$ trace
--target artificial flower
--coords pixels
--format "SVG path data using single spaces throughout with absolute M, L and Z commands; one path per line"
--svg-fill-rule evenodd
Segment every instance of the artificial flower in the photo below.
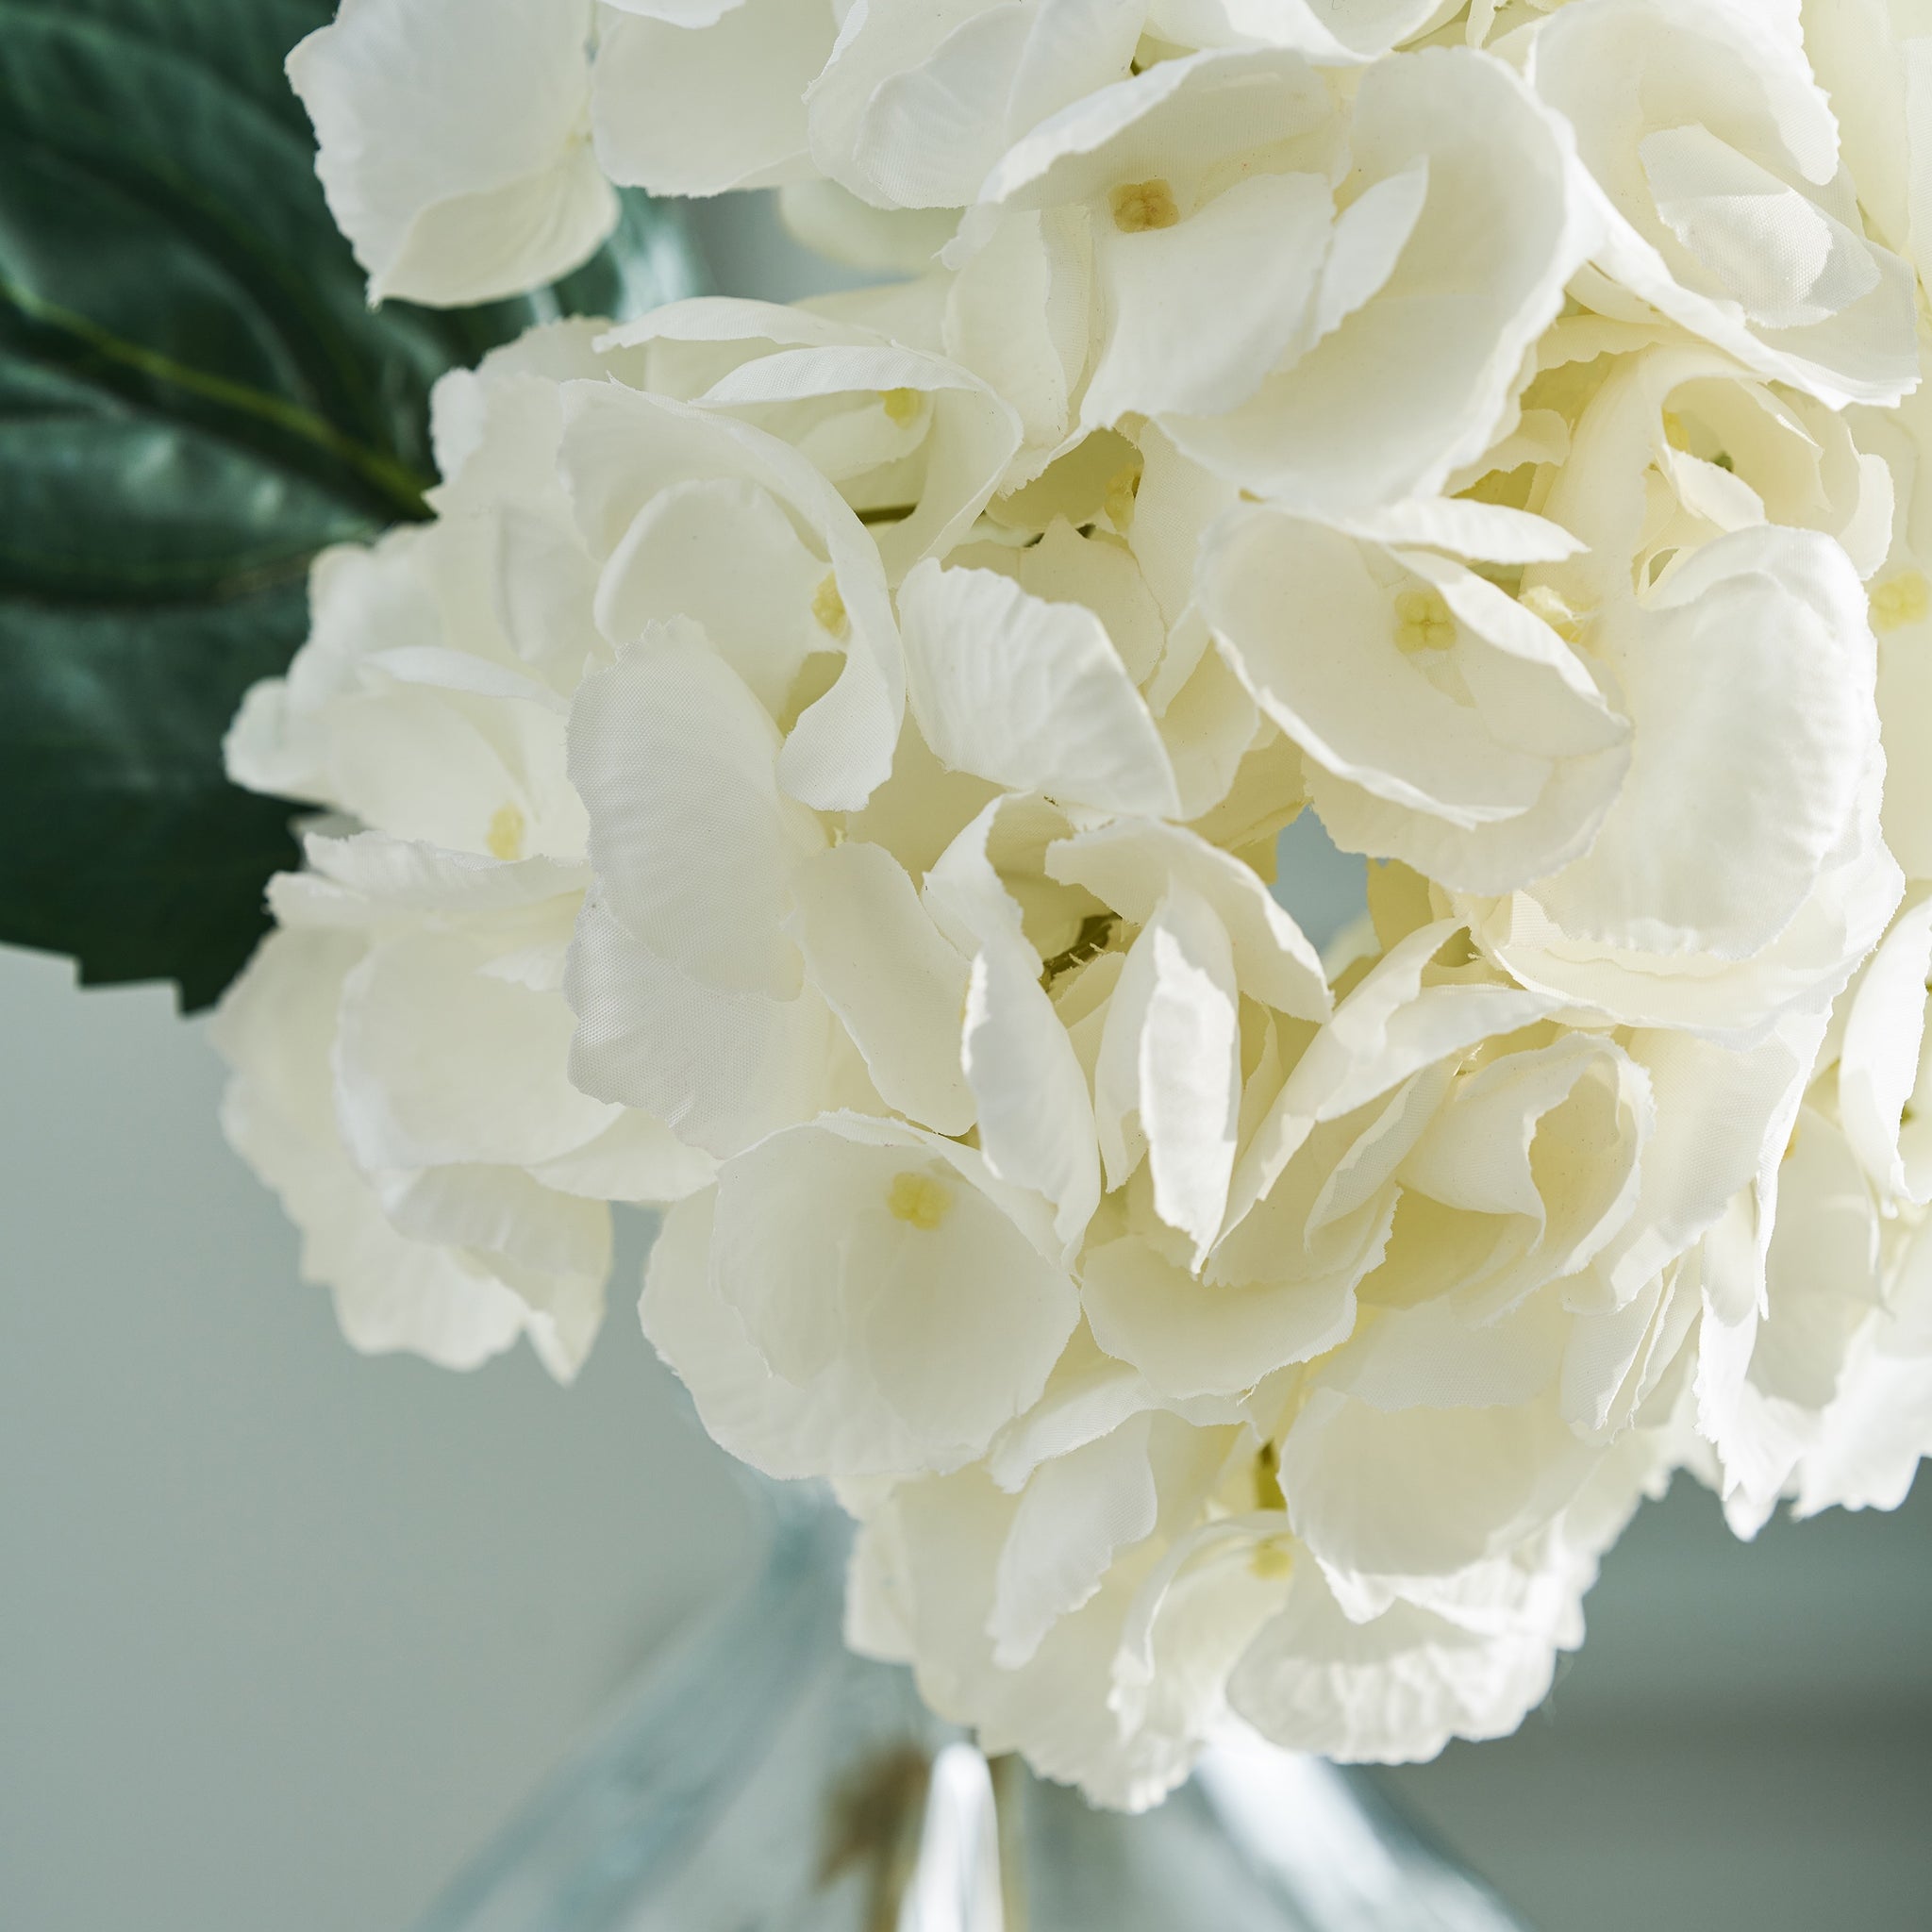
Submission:
M 801 232 L 904 280 L 791 307 L 717 298 L 542 332 L 438 390 L 436 523 L 322 561 L 311 641 L 230 734 L 238 778 L 335 812 L 272 898 L 280 926 L 224 1012 L 231 1133 L 288 1202 L 353 1339 L 469 1364 L 523 1335 L 567 1374 L 602 1308 L 609 1200 L 665 1203 L 641 1319 L 722 1444 L 774 1476 L 824 1479 L 858 1522 L 846 1619 L 856 1648 L 909 1664 L 933 1707 L 1108 1805 L 1154 1803 L 1222 1736 L 1382 1761 L 1508 1731 L 1547 1690 L 1605 1550 L 1678 1469 L 1710 1482 L 1745 1536 L 1778 1507 L 1895 1506 L 1931 1441 L 1932 525 L 1922 109 L 1932 29 L 1920 0 L 615 0 L 594 10 L 490 4 L 457 17 L 442 0 L 358 0 L 296 56 L 333 205 L 381 292 L 447 301 L 541 281 L 596 239 L 613 181 L 692 195 L 772 184 Z M 1318 951 L 1277 842 L 1304 812 L 1365 868 L 1366 911 Z

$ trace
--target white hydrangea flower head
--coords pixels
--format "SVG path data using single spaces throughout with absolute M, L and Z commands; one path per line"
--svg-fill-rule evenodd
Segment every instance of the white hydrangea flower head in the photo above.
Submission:
M 228 769 L 241 783 L 328 808 L 337 818 L 306 841 L 310 871 L 275 881 L 271 903 L 281 927 L 225 1001 L 214 1036 L 235 1071 L 224 1117 L 232 1141 L 280 1193 L 304 1236 L 304 1272 L 332 1289 L 347 1337 L 363 1349 L 408 1349 L 466 1368 L 528 1336 L 549 1368 L 566 1379 L 582 1364 L 603 1314 L 611 1200 L 669 1201 L 707 1182 L 711 1164 L 650 1117 L 583 1094 L 566 1077 L 574 1020 L 561 990 L 565 958 L 588 883 L 586 812 L 565 772 L 568 696 L 588 660 L 582 626 L 545 625 L 536 660 L 519 654 L 520 610 L 556 608 L 554 548 L 541 539 L 561 420 L 557 375 L 597 368 L 588 330 L 568 325 L 518 344 L 438 391 L 439 522 L 320 558 L 311 580 L 312 634 L 287 675 L 251 690 L 228 737 Z
M 467 1365 L 525 1334 L 565 1374 L 595 1330 L 612 1199 L 668 1203 L 641 1299 L 644 1327 L 726 1449 L 776 1477 L 826 1479 L 858 1522 L 847 1636 L 912 1668 L 932 1706 L 1108 1805 L 1152 1804 L 1224 1733 L 1376 1761 L 1507 1732 L 1546 1691 L 1602 1557 L 1641 1498 L 1690 1468 L 1748 1536 L 1778 1507 L 1894 1507 L 1932 1441 L 1932 493 L 1923 0 L 616 0 L 596 8 L 356 0 L 295 58 L 333 205 L 381 292 L 453 301 L 542 281 L 595 241 L 613 182 L 690 195 L 772 185 L 800 230 L 904 280 L 795 307 L 717 297 L 541 333 L 439 390 L 437 523 L 320 564 L 310 644 L 242 709 L 229 746 L 239 779 L 334 811 L 274 901 L 281 927 L 227 1006 L 231 1132 L 288 1201 L 353 1338 Z M 1321 954 L 1274 891 L 1279 834 L 1304 811 L 1366 866 L 1368 910 Z

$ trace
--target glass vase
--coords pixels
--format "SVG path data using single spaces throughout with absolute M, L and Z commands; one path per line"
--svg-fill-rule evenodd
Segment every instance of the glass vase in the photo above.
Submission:
M 418 1932 L 1518 1932 L 1522 1925 L 1487 1889 L 1416 1834 L 1360 1774 L 1259 1745 L 1209 1752 L 1192 1780 L 1157 1809 L 1135 1817 L 1093 1809 L 1075 1791 L 1034 1778 L 1017 1758 L 985 1759 L 960 1732 L 925 1710 L 906 1670 L 853 1657 L 841 1641 L 841 1598 L 850 1524 L 813 1491 L 769 1491 L 770 1548 L 760 1575 L 737 1602 L 655 1663 L 604 1727 L 537 1795 L 442 1896 Z

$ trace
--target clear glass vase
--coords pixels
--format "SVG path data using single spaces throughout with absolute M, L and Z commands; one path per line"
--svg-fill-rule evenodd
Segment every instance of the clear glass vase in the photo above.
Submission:
M 985 1760 L 965 1738 L 924 1708 L 907 1671 L 856 1657 L 841 1643 L 841 1594 L 849 1524 L 811 1491 L 768 1496 L 773 1530 L 763 1574 L 740 1600 L 653 1666 L 595 1739 L 535 1797 L 423 1920 L 419 1932 L 1521 1932 L 1520 1923 L 1481 1885 L 1412 1832 L 1359 1774 L 1263 1747 L 1209 1754 L 1192 1781 L 1156 1810 L 1134 1818 L 1093 1809 L 1075 1792 L 1034 1778 L 1017 1759 Z

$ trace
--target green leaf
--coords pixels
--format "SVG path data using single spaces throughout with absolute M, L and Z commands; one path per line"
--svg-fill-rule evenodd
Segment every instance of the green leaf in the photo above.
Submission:
M 463 312 L 366 305 L 363 277 L 331 220 L 314 175 L 310 130 L 281 72 L 288 47 L 331 16 L 327 0 L 0 0 L 0 940 L 71 954 L 89 982 L 173 977 L 189 1008 L 216 998 L 260 936 L 266 878 L 293 860 L 290 805 L 240 792 L 222 774 L 221 739 L 244 690 L 283 668 L 307 631 L 306 571 L 317 550 L 425 513 L 429 387 L 441 373 L 559 313 L 631 313 L 696 286 L 680 229 L 665 210 L 632 200 L 611 247 L 549 291 Z

